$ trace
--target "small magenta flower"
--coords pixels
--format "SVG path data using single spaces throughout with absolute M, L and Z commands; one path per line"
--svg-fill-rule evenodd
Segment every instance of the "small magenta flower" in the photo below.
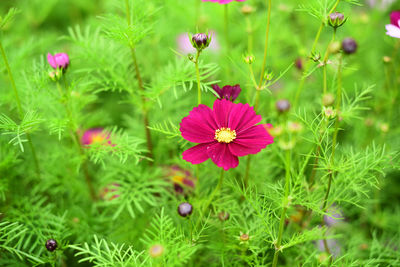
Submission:
M 107 144 L 111 145 L 110 136 L 110 134 L 106 132 L 105 132 L 103 128 L 94 128 L 85 131 L 81 139 L 81 144 L 84 145 L 88 145 L 102 143 L 106 141 L 104 140 L 108 140 Z
M 232 101 L 232 102 L 236 100 L 241 91 L 240 85 L 237 84 L 233 86 L 227 85 L 225 85 L 222 89 L 216 84 L 212 85 L 212 87 L 218 95 L 219 99 L 226 99 Z
M 216 99 L 212 109 L 205 105 L 201 104 L 193 109 L 187 117 L 183 118 L 180 126 L 180 130 L 183 138 L 191 142 L 199 144 L 183 152 L 183 159 L 193 164 L 199 164 L 210 158 L 217 166 L 226 170 L 237 167 L 239 163 L 238 157 L 245 156 L 251 154 L 256 154 L 268 145 L 273 143 L 273 138 L 264 127 L 263 125 L 255 125 L 262 120 L 261 116 L 256 114 L 253 107 L 251 107 L 247 104 L 238 103 L 234 103 L 225 99 Z
M 47 56 L 48 63 L 50 64 L 52 68 L 56 69 L 61 68 L 59 69 L 65 70 L 67 69 L 70 63 L 69 56 L 65 53 L 60 53 L 56 54 L 53 56 L 52 54 L 48 53 Z
M 391 12 L 390 17 L 391 24 L 387 24 L 386 27 L 387 32 L 385 33 L 388 35 L 395 38 L 400 38 L 400 9 L 399 11 L 395 11 Z
M 234 1 L 241 2 L 247 1 L 245 0 L 201 0 L 204 2 L 212 2 L 222 4 L 227 4 Z

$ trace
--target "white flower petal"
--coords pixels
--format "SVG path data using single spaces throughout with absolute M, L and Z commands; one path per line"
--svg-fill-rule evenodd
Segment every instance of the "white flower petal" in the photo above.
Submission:
M 387 31 L 386 34 L 392 37 L 399 38 L 400 38 L 400 27 L 397 27 L 391 24 L 388 24 L 385 26 Z

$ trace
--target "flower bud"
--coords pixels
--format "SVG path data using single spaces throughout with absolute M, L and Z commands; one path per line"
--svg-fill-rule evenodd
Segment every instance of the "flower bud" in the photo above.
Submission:
M 52 239 L 48 239 L 50 240 L 47 240 L 45 245 L 47 250 L 51 252 L 54 252 L 52 251 L 56 250 L 57 246 L 57 244 L 56 240 Z
M 298 133 L 302 132 L 303 128 L 302 124 L 298 122 L 293 122 L 289 121 L 287 127 L 289 132 L 292 133 Z
M 192 205 L 186 202 L 182 203 L 178 206 L 178 211 L 179 215 L 183 217 L 187 217 L 187 216 L 191 215 L 193 210 Z
M 69 56 L 65 53 L 59 53 L 54 55 L 54 56 L 49 53 L 48 52 L 47 57 L 48 62 L 53 69 L 62 69 L 64 73 L 68 67 L 70 63 Z
M 384 56 L 383 58 L 383 62 L 386 63 L 390 63 L 391 62 L 391 58 L 388 56 Z
M 314 62 L 318 62 L 321 58 L 321 57 L 320 53 L 316 54 L 318 53 L 312 53 L 311 57 L 310 57 Z
M 342 42 L 342 48 L 344 53 L 347 54 L 352 54 L 356 52 L 357 50 L 357 45 L 356 41 L 352 38 L 345 38 Z
M 345 18 L 343 14 L 339 12 L 334 12 L 328 15 L 328 24 L 335 29 L 336 29 L 341 26 L 346 22 L 347 18 Z
M 244 15 L 248 15 L 252 14 L 255 10 L 252 6 L 248 5 L 243 5 L 241 9 L 241 13 Z
M 303 62 L 302 57 L 301 59 L 300 57 L 296 59 L 295 62 L 295 67 L 299 70 L 301 70 L 299 71 L 303 70 Z
M 255 61 L 255 59 L 254 55 L 245 55 L 247 56 L 243 56 L 243 59 L 245 63 L 250 65 L 251 64 Z
M 327 119 L 331 119 L 335 117 L 336 115 L 336 111 L 331 107 L 324 108 L 326 107 L 324 107 L 323 111 L 325 116 Z
M 223 211 L 219 213 L 218 216 L 219 220 L 222 222 L 223 222 L 229 219 L 230 215 L 228 212 Z
M 162 255 L 164 251 L 164 247 L 162 245 L 158 244 L 151 246 L 149 250 L 149 253 L 152 258 L 156 258 L 162 256 Z
M 331 43 L 330 42 L 328 49 L 330 54 L 335 54 L 339 52 L 341 48 L 341 46 L 340 42 L 336 41 Z
M 268 72 L 264 74 L 264 79 L 268 82 L 272 80 L 274 76 L 273 72 Z
M 277 111 L 283 113 L 289 111 L 290 107 L 290 102 L 286 99 L 282 99 L 276 102 L 276 107 Z
M 208 47 L 211 41 L 211 37 L 204 33 L 198 33 L 194 35 L 193 35 L 191 39 L 191 42 L 194 48 L 200 51 Z
M 324 94 L 322 98 L 322 102 L 323 106 L 327 107 L 332 105 L 334 103 L 335 99 L 334 95 L 331 93 L 327 93 L 325 94 Z
M 248 241 L 249 239 L 249 235 L 247 234 L 243 234 L 240 236 L 240 240 L 243 241 Z

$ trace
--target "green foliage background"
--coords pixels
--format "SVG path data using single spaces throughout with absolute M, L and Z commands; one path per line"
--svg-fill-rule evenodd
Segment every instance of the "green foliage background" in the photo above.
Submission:
M 210 160 L 200 165 L 198 184 L 192 193 L 175 194 L 170 177 L 165 174 L 166 166 L 177 165 L 197 175 L 196 167 L 182 160 L 181 153 L 192 145 L 180 137 L 179 123 L 197 103 L 195 65 L 185 56 L 176 55 L 178 34 L 214 31 L 221 47 L 218 53 L 205 49 L 200 58 L 203 103 L 211 106 L 215 98 L 210 85 L 240 84 L 242 89 L 238 102 L 254 104 L 255 91 L 247 65 L 242 59 L 248 50 L 248 30 L 252 29 L 255 76 L 258 82 L 263 57 L 266 21 L 266 1 L 252 0 L 229 3 L 229 44 L 224 37 L 224 6 L 192 0 L 130 0 L 132 27 L 126 23 L 125 0 L 82 1 L 78 0 L 2 0 L 0 6 L 1 42 L 8 58 L 22 104 L 23 116 L 19 117 L 17 104 L 4 61 L 0 65 L 0 266 L 270 266 L 274 255 L 284 195 L 285 171 L 290 175 L 290 195 L 278 266 L 327 266 L 326 254 L 315 246 L 319 239 L 335 239 L 341 251 L 333 260 L 332 266 L 400 266 L 399 151 L 398 98 L 400 65 L 399 40 L 386 36 L 384 25 L 389 23 L 389 12 L 400 8 L 396 3 L 384 9 L 371 7 L 362 1 L 340 1 L 338 9 L 349 19 L 337 32 L 336 40 L 353 37 L 358 43 L 358 53 L 343 58 L 343 99 L 339 136 L 334 162 L 331 157 L 334 120 L 325 119 L 321 106 L 323 71 L 313 61 L 298 105 L 287 114 L 282 116 L 275 108 L 276 101 L 285 97 L 293 103 L 303 73 L 292 65 L 297 58 L 307 59 L 319 26 L 326 21 L 327 13 L 334 3 L 327 0 L 300 0 L 272 1 L 271 25 L 266 70 L 274 74 L 274 82 L 261 91 L 259 111 L 265 122 L 284 129 L 274 143 L 252 158 L 248 189 L 243 184 L 247 159 L 241 157 L 239 167 L 226 173 L 221 193 L 213 201 L 204 219 L 199 214 L 217 183 L 220 171 Z M 49 79 L 50 67 L 45 56 L 49 53 L 67 52 L 71 60 L 66 76 L 69 98 L 60 97 L 55 83 Z M 111 134 L 110 139 L 118 146 L 93 145 L 79 153 L 70 134 L 74 125 L 79 135 L 88 128 L 105 127 Z M 324 212 L 322 204 L 329 175 L 335 172 L 327 206 L 336 205 L 345 218 L 333 228 L 321 227 Z M 336 95 L 339 55 L 330 55 L 328 67 L 328 92 Z M 148 158 L 142 113 L 148 113 L 153 144 L 154 161 Z M 113 184 L 119 184 L 103 199 L 92 201 L 85 178 L 85 170 L 91 176 L 96 196 Z M 332 36 L 332 29 L 325 26 L 315 50 L 323 56 Z M 176 210 L 182 201 L 189 201 L 195 208 L 190 220 L 180 217 Z M 139 89 L 129 46 L 134 47 L 145 90 Z M 151 258 L 149 248 L 154 244 L 162 244 L 166 251 L 160 258 Z M 40 177 L 36 173 L 28 138 L 32 138 L 40 166 Z M 59 249 L 49 253 L 43 244 L 50 238 L 57 240 Z M 240 11 L 244 4 L 251 4 L 256 10 L 246 18 Z M 287 122 L 301 123 L 302 132 L 290 131 Z M 310 184 L 315 158 L 319 158 L 314 185 Z M 223 223 L 217 218 L 220 211 L 227 211 L 231 217 Z M 249 233 L 249 242 L 240 242 L 240 233 Z M 64 110 L 65 101 L 69 101 L 72 117 Z M 291 165 L 287 165 L 286 151 L 290 151 Z M 383 62 L 384 56 L 390 57 L 390 63 Z M 116 193 L 119 197 L 109 200 Z

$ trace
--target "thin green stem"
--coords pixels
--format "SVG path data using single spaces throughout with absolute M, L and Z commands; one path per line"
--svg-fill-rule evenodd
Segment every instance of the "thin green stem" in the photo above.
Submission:
M 336 30 L 333 31 L 332 39 L 328 44 L 327 49 L 326 47 L 325 55 L 323 61 L 323 94 L 326 94 L 327 92 L 327 64 L 328 58 L 330 54 L 330 48 L 331 44 L 335 41 Z
M 197 50 L 196 58 L 195 59 L 194 64 L 195 62 L 196 76 L 197 80 L 198 96 L 198 105 L 202 104 L 201 103 L 201 90 L 200 75 L 198 62 L 201 51 L 202 50 Z
M 140 97 L 141 97 L 143 117 L 143 121 L 144 125 L 146 140 L 148 152 L 148 157 L 152 159 L 154 159 L 153 151 L 153 147 L 152 143 L 151 134 L 149 127 L 149 117 L 148 112 L 146 106 L 146 102 L 147 102 L 143 94 L 145 90 L 139 67 L 137 61 L 136 53 L 135 51 L 135 47 L 133 43 L 130 43 L 129 47 L 131 52 L 132 59 L 135 69 L 136 74 L 136 78 L 138 82 L 139 89 L 141 92 Z M 125 0 L 126 16 L 128 26 L 132 26 L 131 17 L 131 12 L 129 4 L 129 0 Z M 152 162 L 149 163 L 152 164 Z
M 96 202 L 97 198 L 91 178 L 89 172 L 85 154 L 80 143 L 80 140 L 77 131 L 77 125 L 70 107 L 70 96 L 66 79 L 64 73 L 62 77 L 63 80 L 65 92 L 64 94 L 59 82 L 55 83 L 62 99 L 65 95 L 65 102 L 63 102 L 68 118 L 70 126 L 70 133 L 72 141 L 74 142 L 81 157 L 82 169 L 84 173 L 86 183 L 89 189 L 89 192 L 92 200 Z
M 0 43 L 0 49 L 3 59 L 4 63 L 6 67 L 11 84 L 14 92 L 17 105 L 18 112 L 20 120 L 22 121 L 24 117 L 22 106 L 19 96 L 18 92 L 8 60 L 4 49 L 1 42 Z M 40 167 L 38 159 L 35 148 L 34 148 L 32 140 L 29 133 L 27 132 L 26 131 L 26 135 L 28 143 L 28 144 L 31 150 L 32 156 L 34 162 L 36 173 L 38 178 L 40 178 Z
M 290 179 L 291 157 L 291 150 L 289 149 L 287 150 L 286 151 L 286 156 L 285 165 L 286 169 L 285 180 L 285 194 L 283 200 L 283 207 L 280 219 L 280 221 L 278 233 L 278 238 L 276 242 L 274 256 L 272 266 L 275 267 L 277 266 L 278 258 L 281 247 L 281 243 L 283 234 L 285 218 L 286 216 L 286 212 L 290 204 L 289 195 Z
M 225 39 L 227 51 L 229 51 L 229 21 L 228 4 L 224 5 L 224 21 Z
M 248 54 L 250 55 L 252 53 L 253 47 L 253 29 L 252 24 L 250 20 L 249 16 L 245 16 L 246 22 L 246 29 L 248 36 Z
M 309 60 L 308 60 L 306 65 L 298 87 L 296 93 L 293 107 L 296 108 L 298 104 L 299 98 L 304 86 L 308 71 L 311 65 L 311 61 Z M 325 25 L 324 21 L 322 21 L 315 37 L 310 54 L 311 55 L 313 55 L 315 51 L 318 42 L 323 29 Z M 336 8 L 341 0 L 336 0 L 335 4 L 334 5 L 330 10 L 328 14 L 332 13 Z
M 264 74 L 266 63 L 268 48 L 269 31 L 270 27 L 271 8 L 271 0 L 266 0 L 267 6 L 268 4 L 267 19 L 267 23 L 265 37 L 264 54 L 261 72 L 260 75 L 259 87 L 260 89 L 264 78 Z M 256 103 L 258 102 L 256 98 Z
M 206 204 L 202 210 L 199 218 L 196 224 L 195 230 L 196 229 L 197 229 L 202 220 L 204 215 L 214 198 L 216 194 L 220 192 L 223 182 L 225 171 L 222 167 L 221 169 L 219 181 L 217 185 L 213 191 L 210 195 L 206 203 Z
M 256 93 L 256 97 L 255 102 L 254 109 L 257 113 L 257 111 L 259 104 L 260 95 L 260 91 L 262 87 L 262 83 L 264 79 L 264 74 L 267 56 L 268 50 L 269 31 L 270 27 L 271 7 L 271 0 L 266 0 L 267 6 L 268 4 L 267 17 L 267 23 L 265 37 L 264 54 L 261 72 L 260 76 L 260 80 L 258 85 L 257 87 L 255 83 Z M 249 154 L 247 161 L 244 182 L 245 187 L 247 188 L 250 170 L 251 164 L 251 157 Z M 252 76 L 254 80 L 254 75 L 253 70 L 251 65 L 250 67 L 250 71 L 252 75 Z

